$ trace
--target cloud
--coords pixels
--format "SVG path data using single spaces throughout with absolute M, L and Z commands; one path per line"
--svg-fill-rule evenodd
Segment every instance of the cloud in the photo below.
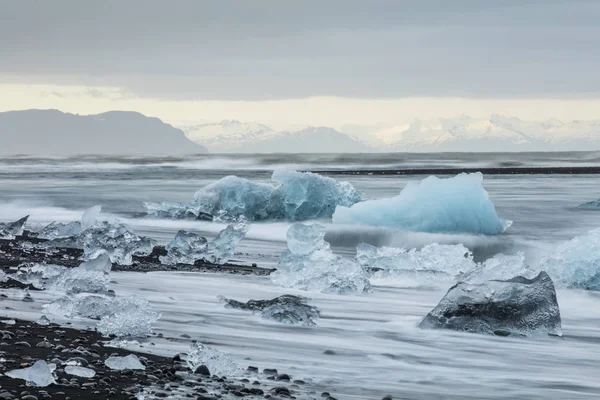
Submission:
M 451 96 L 496 98 L 535 97 L 597 97 L 600 93 L 600 47 L 597 42 L 600 35 L 600 2 L 559 0 L 531 1 L 426 0 L 418 1 L 388 0 L 341 0 L 292 2 L 276 0 L 183 0 L 169 1 L 144 0 L 89 2 L 58 0 L 53 2 L 22 0 L 4 4 L 0 19 L 0 74 L 46 83 L 125 87 L 138 95 L 174 99 L 262 100 L 323 96 L 370 97 Z

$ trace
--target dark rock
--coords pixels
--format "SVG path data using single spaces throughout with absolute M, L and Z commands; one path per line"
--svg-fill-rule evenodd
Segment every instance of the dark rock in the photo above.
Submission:
M 207 366 L 205 365 L 199 365 L 194 371 L 195 374 L 206 376 L 211 376 L 210 372 Z

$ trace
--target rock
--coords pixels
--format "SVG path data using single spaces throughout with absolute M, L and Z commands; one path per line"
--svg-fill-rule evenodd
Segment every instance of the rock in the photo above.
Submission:
M 205 365 L 200 365 L 194 370 L 194 374 L 197 374 L 207 376 L 211 376 L 208 367 Z
M 505 281 L 499 280 L 492 280 L 479 284 L 459 283 L 452 287 L 440 302 L 419 324 L 420 328 L 444 329 L 505 336 L 510 335 L 526 336 L 534 334 L 544 334 L 560 336 L 562 334 L 560 313 L 557 301 L 554 285 L 549 275 L 542 271 L 538 276 L 532 279 L 527 279 L 519 276 Z

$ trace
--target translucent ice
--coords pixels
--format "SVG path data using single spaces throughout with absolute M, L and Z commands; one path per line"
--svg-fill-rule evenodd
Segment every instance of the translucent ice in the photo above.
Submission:
M 29 217 L 30 216 L 26 216 L 16 221 L 8 223 L 0 223 L 0 239 L 13 239 L 17 236 L 22 235 L 24 230 L 24 227 Z
M 341 224 L 355 224 L 381 226 L 411 231 L 426 232 L 493 234 L 502 233 L 510 226 L 509 222 L 501 220 L 497 215 L 494 205 L 482 185 L 483 175 L 479 173 L 463 174 L 451 178 L 441 179 L 434 176 L 430 176 L 418 183 L 410 183 L 396 196 L 391 198 L 365 201 L 349 207 L 341 206 L 337 208 L 333 216 L 333 222 Z
M 240 221 L 229 225 L 217 235 L 215 239 L 209 242 L 203 237 L 191 232 L 179 231 L 173 240 L 166 246 L 167 256 L 160 256 L 161 262 L 165 264 L 174 264 L 178 263 L 189 264 L 193 264 L 198 260 L 203 260 L 211 263 L 220 264 L 226 263 L 234 254 L 235 249 L 248 231 L 249 225 L 245 219 L 241 218 Z
M 311 224 L 295 223 L 287 231 L 288 250 L 282 254 L 276 270 L 271 276 L 274 283 L 285 287 L 293 287 L 308 290 L 343 294 L 352 293 L 360 293 L 370 290 L 370 284 L 365 271 L 360 265 L 352 260 L 342 258 L 333 254 L 328 243 L 324 240 L 325 228 L 318 224 Z
M 414 275 L 422 277 L 434 277 L 442 279 L 452 279 L 461 274 L 471 270 L 476 266 L 471 252 L 461 244 L 455 245 L 444 245 L 435 243 L 427 245 L 420 249 L 407 250 L 399 248 L 382 247 L 380 248 L 364 243 L 357 246 L 356 260 L 362 266 L 376 271 L 377 278 L 392 274 Z
M 112 262 L 122 265 L 132 265 L 132 255 L 147 255 L 151 253 L 155 245 L 155 241 L 147 237 L 142 237 L 138 236 L 128 229 L 127 225 L 121 224 L 113 224 L 105 221 L 100 224 L 87 229 L 78 236 L 78 241 L 83 249 L 86 259 L 96 258 L 99 254 L 107 254 Z
M 14 279 L 25 284 L 30 284 L 39 289 L 46 289 L 50 288 L 56 279 L 67 271 L 66 267 L 48 264 L 30 264 L 28 265 L 24 265 L 19 268 L 16 273 L 11 276 Z
M 196 371 L 197 368 L 204 365 L 208 368 L 210 374 L 214 375 L 231 377 L 240 374 L 242 370 L 237 363 L 228 356 L 217 350 L 198 342 L 192 345 L 188 353 L 186 361 L 188 366 L 192 371 Z
M 85 230 L 91 227 L 95 224 L 98 217 L 101 211 L 101 206 L 94 206 L 84 211 L 81 221 L 75 221 L 67 223 L 62 223 L 52 222 L 37 233 L 36 236 L 40 238 L 51 239 L 64 238 L 81 234 Z
M 540 263 L 540 269 L 547 271 L 556 282 L 558 286 L 587 289 L 592 290 L 600 290 L 600 228 L 591 231 L 586 235 L 574 238 L 557 246 L 549 256 L 543 258 Z
M 235 176 L 227 176 L 202 188 L 196 193 L 193 201 L 189 204 L 173 203 L 145 203 L 144 205 L 149 215 L 178 218 L 198 218 L 212 215 L 227 219 L 243 216 L 251 221 L 272 220 L 289 220 L 293 221 L 322 218 L 330 218 L 337 205 L 349 206 L 363 199 L 363 195 L 350 184 L 312 173 L 280 170 L 272 173 L 273 184 L 259 183 Z
M 142 298 L 134 296 L 130 296 L 122 298 L 118 297 L 113 300 L 112 307 L 112 313 L 102 316 L 97 326 L 97 330 L 104 335 L 114 335 L 120 338 L 137 338 L 149 336 L 152 332 L 153 324 L 160 319 L 161 315 L 153 310 L 149 302 Z
M 600 210 L 600 199 L 595 200 L 591 201 L 582 204 L 577 207 L 577 208 L 587 210 Z
M 460 280 L 472 283 L 482 283 L 491 280 L 504 280 L 516 276 L 522 276 L 530 279 L 535 277 L 540 271 L 528 265 L 525 261 L 525 255 L 520 252 L 513 255 L 498 254 L 482 263 L 478 264 L 475 268 L 461 276 Z
M 27 386 L 46 387 L 56 383 L 53 372 L 56 368 L 55 364 L 49 364 L 42 360 L 37 360 L 33 366 L 26 368 L 9 371 L 4 374 L 7 376 L 16 379 L 21 379 L 26 381 Z
M 78 366 L 74 366 L 68 365 L 70 366 L 66 366 L 64 370 L 66 374 L 72 375 L 85 378 L 93 378 L 96 374 L 94 370 L 89 368 Z
M 303 297 L 288 295 L 283 295 L 270 300 L 250 300 L 245 303 L 230 299 L 224 298 L 220 299 L 225 303 L 226 307 L 255 312 L 263 318 L 289 324 L 299 324 L 307 326 L 314 326 L 320 315 L 318 308 L 307 304 L 307 299 Z
M 107 255 L 99 255 L 98 258 L 84 262 L 78 267 L 64 269 L 62 273 L 56 276 L 52 279 L 46 282 L 46 288 L 50 290 L 60 291 L 68 293 L 73 293 L 86 292 L 91 293 L 106 292 L 109 287 L 109 273 L 111 269 L 111 262 Z
M 145 370 L 145 366 L 142 364 L 137 356 L 131 353 L 130 355 L 122 357 L 114 356 L 107 358 L 104 363 L 107 367 L 113 370 Z
M 440 302 L 422 321 L 419 326 L 423 328 L 440 328 L 479 333 L 500 335 L 504 336 L 511 335 L 526 336 L 536 334 L 561 335 L 561 319 L 554 286 L 550 276 L 542 271 L 538 276 L 531 280 L 521 277 L 516 277 L 505 281 L 495 280 L 489 281 L 479 284 L 471 284 L 462 282 L 452 287 Z

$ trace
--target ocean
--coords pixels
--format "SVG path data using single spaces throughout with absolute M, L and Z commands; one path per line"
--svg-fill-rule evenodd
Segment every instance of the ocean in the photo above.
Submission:
M 245 363 L 264 368 L 277 368 L 311 384 L 315 390 L 326 389 L 339 399 L 379 399 L 388 394 L 397 399 L 600 399 L 599 365 L 600 351 L 600 296 L 597 292 L 574 289 L 557 289 L 562 319 L 563 337 L 525 338 L 501 337 L 417 328 L 417 324 L 441 299 L 451 284 L 425 280 L 398 278 L 375 280 L 371 294 L 353 295 L 322 294 L 275 286 L 268 277 L 168 272 L 145 273 L 112 272 L 116 292 L 146 297 L 163 314 L 155 329 L 166 337 L 145 350 L 168 355 L 188 349 L 189 340 L 181 338 L 182 334 L 211 345 Z M 140 217 L 143 202 L 188 202 L 198 189 L 225 176 L 235 175 L 259 182 L 268 182 L 274 169 L 317 170 L 338 180 L 348 181 L 372 200 L 394 196 L 409 182 L 422 180 L 422 175 L 343 174 L 343 170 L 399 170 L 425 168 L 438 168 L 442 177 L 444 168 L 557 167 L 600 166 L 600 153 L 419 154 L 287 155 L 203 155 L 183 157 L 102 157 L 40 158 L 25 156 L 0 158 L 0 221 L 11 221 L 30 214 L 30 226 L 39 227 L 52 221 L 67 222 L 79 219 L 86 208 L 101 204 L 104 217 L 120 219 L 140 234 L 151 236 L 164 245 L 181 229 L 190 230 L 212 238 L 226 225 L 217 223 Z M 485 175 L 483 183 L 501 218 L 514 222 L 504 234 L 486 235 L 416 233 L 390 229 L 336 225 L 326 221 L 327 239 L 336 253 L 353 258 L 357 244 L 364 242 L 379 246 L 418 248 L 431 243 L 464 244 L 479 262 L 501 253 L 524 252 L 528 264 L 535 265 L 561 243 L 600 226 L 600 212 L 577 209 L 577 205 L 600 197 L 597 175 L 555 174 Z M 307 296 L 323 313 L 315 328 L 288 326 L 262 320 L 251 314 L 225 308 L 218 302 L 218 295 L 242 300 L 271 298 L 286 293 Z M 273 268 L 286 245 L 287 222 L 255 222 L 237 249 L 236 260 Z

